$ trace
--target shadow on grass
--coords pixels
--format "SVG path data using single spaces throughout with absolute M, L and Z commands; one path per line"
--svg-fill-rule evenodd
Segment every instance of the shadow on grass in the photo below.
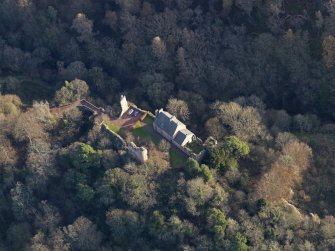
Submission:
M 187 160 L 187 158 L 181 154 L 181 153 L 174 149 L 170 149 L 169 153 L 170 159 L 170 163 L 173 168 L 177 168 L 184 167 L 185 164 Z

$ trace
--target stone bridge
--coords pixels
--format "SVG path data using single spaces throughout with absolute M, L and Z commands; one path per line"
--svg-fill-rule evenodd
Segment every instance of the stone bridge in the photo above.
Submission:
M 52 108 L 50 109 L 51 113 L 61 113 L 67 110 L 69 110 L 75 107 L 82 107 L 90 111 L 95 115 L 99 115 L 106 112 L 105 111 L 102 107 L 97 107 L 88 101 L 84 99 L 82 99 L 82 100 L 74 102 L 75 103 L 68 104 L 58 107 Z

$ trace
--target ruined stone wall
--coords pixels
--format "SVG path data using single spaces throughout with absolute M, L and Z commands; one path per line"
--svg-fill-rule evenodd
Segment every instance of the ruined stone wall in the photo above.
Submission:
M 112 131 L 104 124 L 102 124 L 101 127 L 102 132 L 105 133 L 111 139 L 113 148 L 115 148 L 117 150 L 123 150 L 127 149 L 127 142 L 119 135 Z
M 112 143 L 112 147 L 117 150 L 127 150 L 130 156 L 137 161 L 141 163 L 145 163 L 148 159 L 148 152 L 146 148 L 142 147 L 138 147 L 132 142 L 128 144 L 127 143 L 121 136 L 114 132 L 109 129 L 106 125 L 102 123 L 101 126 L 102 133 L 104 133 L 111 139 Z

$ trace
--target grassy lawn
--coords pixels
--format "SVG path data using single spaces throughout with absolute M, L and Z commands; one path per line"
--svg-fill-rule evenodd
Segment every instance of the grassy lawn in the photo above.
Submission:
M 180 167 L 184 165 L 185 165 L 186 161 L 187 161 L 186 157 L 185 157 L 180 153 L 173 149 L 170 149 L 169 153 L 171 166 L 174 168 Z
M 150 133 L 151 132 L 144 127 L 146 126 L 137 126 L 139 127 L 135 127 L 132 131 L 133 135 L 136 137 L 147 139 L 151 140 L 153 143 L 157 145 L 159 143 L 159 139 Z
M 143 121 L 144 123 L 148 125 L 152 125 L 154 121 L 154 120 L 151 116 L 147 115 Z
M 104 122 L 108 127 L 110 130 L 118 134 L 121 132 L 121 128 L 115 125 L 110 122 L 105 120 Z

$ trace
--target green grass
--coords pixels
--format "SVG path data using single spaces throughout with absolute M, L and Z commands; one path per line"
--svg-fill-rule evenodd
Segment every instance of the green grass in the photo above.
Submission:
M 180 153 L 173 149 L 170 149 L 169 154 L 171 166 L 174 168 L 180 167 L 184 166 L 187 160 L 187 158 L 185 157 Z
M 149 125 L 153 125 L 154 120 L 151 116 L 147 115 L 143 121 L 145 124 Z
M 118 134 L 121 132 L 121 128 L 115 125 L 110 122 L 106 121 L 104 121 L 108 128 L 112 131 Z
M 143 139 L 147 139 L 151 140 L 156 146 L 159 142 L 159 139 L 150 133 L 149 130 L 147 130 L 143 125 L 142 127 L 138 127 L 132 130 L 133 135 L 136 137 L 143 138 Z

